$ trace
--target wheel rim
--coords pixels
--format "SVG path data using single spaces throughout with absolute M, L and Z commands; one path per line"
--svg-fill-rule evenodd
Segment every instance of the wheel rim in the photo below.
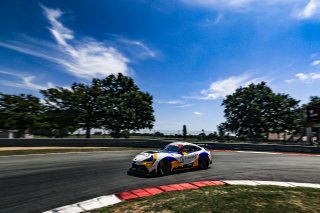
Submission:
M 162 161 L 160 164 L 160 166 L 162 174 L 168 174 L 170 172 L 171 168 L 170 167 L 170 163 L 167 161 Z

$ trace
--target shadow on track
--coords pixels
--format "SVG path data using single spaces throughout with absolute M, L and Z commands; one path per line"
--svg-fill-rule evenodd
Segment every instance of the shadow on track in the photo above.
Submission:
M 162 176 L 163 175 L 155 174 L 137 174 L 133 173 L 129 170 L 127 171 L 127 175 L 141 178 L 158 178 L 166 176 L 176 175 L 180 175 L 181 174 L 195 172 L 205 170 L 211 169 L 213 167 L 210 167 L 206 169 L 193 168 L 180 170 L 178 170 L 172 171 L 170 174 Z

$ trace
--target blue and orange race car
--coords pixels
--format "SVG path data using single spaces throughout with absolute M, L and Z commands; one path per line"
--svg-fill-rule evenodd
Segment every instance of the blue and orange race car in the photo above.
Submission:
M 178 170 L 194 168 L 207 169 L 212 162 L 212 157 L 210 151 L 206 150 L 206 149 L 194 144 L 185 142 L 173 142 L 164 147 L 162 150 L 150 151 L 145 151 L 135 156 L 132 163 L 132 166 L 129 171 L 130 173 L 141 174 L 151 174 L 168 175 L 171 171 Z

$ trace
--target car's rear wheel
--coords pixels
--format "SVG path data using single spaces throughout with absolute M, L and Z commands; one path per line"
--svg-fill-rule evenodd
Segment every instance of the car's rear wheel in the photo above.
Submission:
M 171 171 L 171 164 L 169 160 L 163 159 L 165 160 L 163 160 L 159 162 L 157 170 L 159 175 L 168 175 Z
M 200 160 L 199 164 L 199 168 L 203 170 L 208 168 L 209 166 L 209 164 L 210 162 L 208 157 L 202 157 Z

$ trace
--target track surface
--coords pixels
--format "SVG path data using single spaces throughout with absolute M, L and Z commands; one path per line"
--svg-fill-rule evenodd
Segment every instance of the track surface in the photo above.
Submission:
M 11 212 L 19 213 L 22 212 L 39 212 L 93 198 L 99 196 L 132 189 L 175 183 L 202 180 L 230 180 L 234 179 L 284 181 L 299 182 L 320 183 L 320 157 L 312 156 L 277 155 L 250 153 L 224 152 L 214 153 L 214 163 L 210 169 L 202 171 L 191 171 L 176 173 L 165 177 L 145 178 L 131 176 L 127 175 L 127 171 L 131 163 L 131 159 L 140 151 L 116 151 L 112 152 L 103 152 L 60 154 L 56 154 L 37 156 L 0 157 L 0 213 Z

